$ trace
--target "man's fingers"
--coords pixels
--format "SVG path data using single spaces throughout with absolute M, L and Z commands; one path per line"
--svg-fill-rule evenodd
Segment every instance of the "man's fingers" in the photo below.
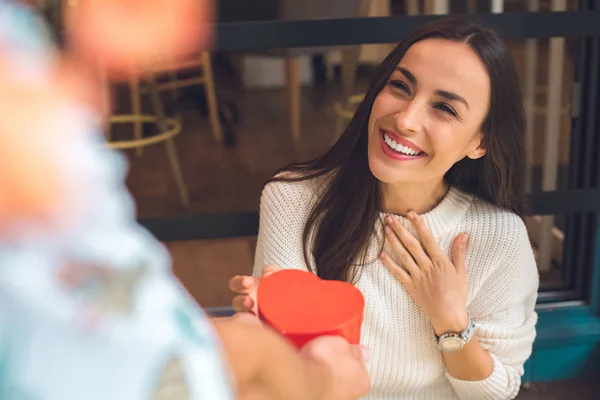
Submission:
M 251 296 L 243 295 L 239 295 L 233 298 L 232 305 L 233 309 L 237 312 L 251 312 L 254 306 L 254 301 Z
M 260 326 L 263 324 L 262 323 L 258 317 L 251 313 L 245 312 L 238 312 L 231 317 L 230 317 L 232 322 L 233 321 L 250 325 Z
M 364 363 L 365 364 L 369 362 L 371 357 L 371 353 L 370 349 L 365 346 L 361 345 L 353 345 L 351 349 L 353 356 Z

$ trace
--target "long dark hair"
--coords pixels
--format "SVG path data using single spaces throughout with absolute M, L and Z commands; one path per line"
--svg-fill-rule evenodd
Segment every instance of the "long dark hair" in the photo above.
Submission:
M 522 216 L 525 208 L 524 174 L 526 165 L 525 148 L 525 119 L 517 71 L 505 45 L 496 33 L 467 19 L 445 19 L 428 24 L 402 40 L 380 65 L 363 100 L 342 136 L 326 154 L 311 161 L 292 164 L 279 171 L 271 181 L 302 181 L 326 176 L 326 185 L 319 195 L 306 223 L 303 235 L 304 256 L 308 266 L 321 278 L 355 282 L 360 267 L 366 263 L 367 245 L 375 233 L 375 227 L 382 205 L 378 182 L 369 169 L 367 149 L 369 116 L 375 98 L 384 87 L 390 75 L 407 51 L 415 43 L 431 37 L 466 43 L 477 53 L 487 69 L 491 82 L 491 98 L 490 109 L 481 127 L 486 155 L 475 160 L 466 157 L 452 166 L 445 176 L 447 184 Z M 311 252 L 315 262 L 314 268 L 309 261 Z

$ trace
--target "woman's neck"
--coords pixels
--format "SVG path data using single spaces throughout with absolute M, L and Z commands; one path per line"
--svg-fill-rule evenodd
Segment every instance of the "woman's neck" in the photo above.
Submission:
M 406 215 L 410 210 L 419 214 L 423 214 L 428 212 L 435 208 L 447 194 L 449 187 L 444 181 L 440 182 L 425 182 L 403 183 L 387 184 L 389 183 L 380 183 L 381 190 L 383 201 L 383 211 L 393 214 L 402 215 Z

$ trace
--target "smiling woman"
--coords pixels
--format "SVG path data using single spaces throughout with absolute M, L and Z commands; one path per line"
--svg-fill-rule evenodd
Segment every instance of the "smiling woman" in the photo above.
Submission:
M 430 191 L 442 183 L 441 177 L 458 161 L 465 157 L 476 159 L 485 155 L 485 149 L 481 145 L 482 135 L 480 125 L 489 110 L 490 79 L 481 60 L 468 44 L 461 42 L 450 42 L 444 39 L 430 39 L 418 42 L 409 48 L 399 65 L 392 73 L 384 88 L 374 100 L 369 119 L 369 164 L 371 172 L 381 182 L 389 183 L 402 182 L 403 191 L 409 190 L 407 183 L 430 186 Z M 400 160 L 414 162 L 396 163 Z
M 516 69 L 497 33 L 466 20 L 446 20 L 428 25 L 403 40 L 382 63 L 364 99 L 343 135 L 325 155 L 312 161 L 289 166 L 275 176 L 263 191 L 254 274 L 259 276 L 264 265 L 311 270 L 322 278 L 351 281 L 363 292 L 366 303 L 361 343 L 372 349 L 370 399 L 513 399 L 519 390 L 524 363 L 531 354 L 537 316 L 534 310 L 539 282 L 535 261 L 522 216 L 524 206 L 525 122 Z M 233 306 L 240 311 L 255 310 L 255 286 L 240 290 Z

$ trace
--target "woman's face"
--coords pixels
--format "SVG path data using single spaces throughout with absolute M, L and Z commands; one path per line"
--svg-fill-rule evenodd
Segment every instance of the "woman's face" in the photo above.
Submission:
M 485 154 L 485 150 L 480 146 L 482 137 L 481 126 L 489 110 L 490 96 L 490 81 L 486 68 L 475 52 L 467 44 L 441 39 L 428 39 L 418 42 L 410 47 L 374 101 L 371 111 L 368 128 L 368 155 L 371 172 L 379 181 L 389 184 L 422 182 L 441 183 L 446 172 L 457 162 L 465 157 L 478 158 Z

